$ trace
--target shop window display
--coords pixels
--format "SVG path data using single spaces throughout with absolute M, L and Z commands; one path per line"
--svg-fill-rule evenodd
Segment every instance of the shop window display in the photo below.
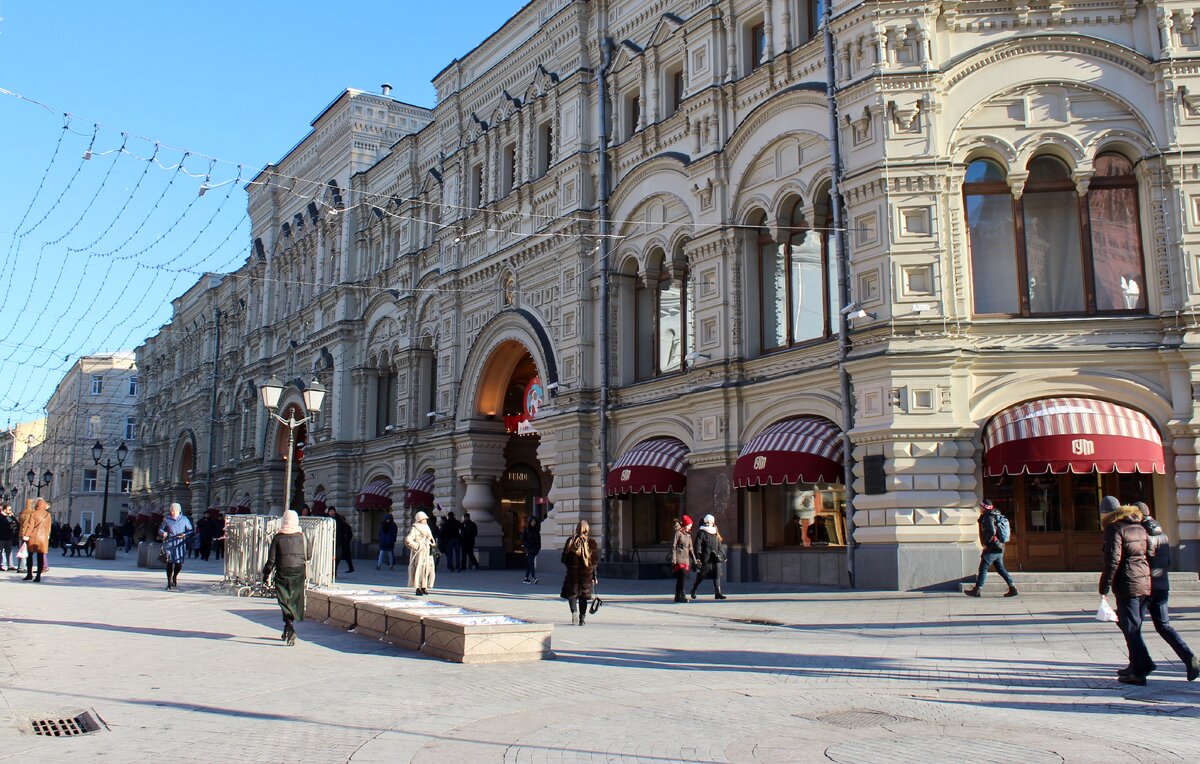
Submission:
M 845 546 L 845 494 L 841 486 L 822 487 L 814 484 L 799 483 L 790 485 L 766 486 L 761 488 L 763 512 L 763 544 L 764 548 L 789 547 L 814 547 Z
M 636 494 L 632 496 L 632 511 L 633 543 L 635 547 L 641 548 L 651 546 L 671 544 L 674 534 L 674 522 L 682 515 L 682 495 L 671 493 L 665 494 Z

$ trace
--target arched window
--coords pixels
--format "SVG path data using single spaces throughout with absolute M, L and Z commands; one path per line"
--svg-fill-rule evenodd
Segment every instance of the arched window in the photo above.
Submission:
M 778 245 L 760 219 L 758 225 L 757 242 L 759 263 L 760 347 L 766 351 L 827 338 L 837 323 L 830 319 L 836 285 L 836 273 L 829 261 L 829 238 L 827 230 L 814 231 L 805 220 L 801 203 L 797 200 L 790 212 L 785 242 Z M 828 209 L 827 201 L 820 209 Z
M 690 326 L 686 266 L 686 262 L 680 253 L 674 265 L 666 260 L 663 252 L 659 250 L 648 258 L 649 267 L 658 269 L 658 274 L 654 282 L 647 286 L 640 278 L 635 283 L 634 314 L 635 378 L 643 379 L 683 370 L 686 366 L 685 358 L 688 348 Z
M 968 166 L 964 184 L 964 197 L 973 272 L 974 313 L 1030 316 L 1096 314 L 1145 310 L 1145 281 L 1135 180 L 1131 162 L 1121 155 L 1109 153 L 1098 156 L 1088 193 L 1080 197 L 1068 167 L 1057 158 L 1042 155 L 1031 160 L 1022 197 L 1014 200 L 1001 167 L 989 159 L 976 160 Z

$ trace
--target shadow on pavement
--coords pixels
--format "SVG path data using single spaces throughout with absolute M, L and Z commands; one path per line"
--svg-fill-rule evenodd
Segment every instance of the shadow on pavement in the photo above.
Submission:
M 234 638 L 239 635 L 217 632 L 195 631 L 138 626 L 70 621 L 59 621 L 40 619 L 16 618 L 7 618 L 3 621 L 10 623 L 46 626 L 61 626 L 127 633 L 136 633 L 151 636 L 182 638 L 198 638 L 203 639 L 226 640 Z

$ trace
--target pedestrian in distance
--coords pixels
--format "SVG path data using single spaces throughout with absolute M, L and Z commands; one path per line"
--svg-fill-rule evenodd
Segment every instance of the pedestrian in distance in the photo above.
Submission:
M 596 541 L 589 537 L 590 529 L 587 521 L 580 520 L 573 533 L 564 546 L 560 559 L 566 567 L 566 572 L 561 590 L 559 595 L 568 601 L 573 624 L 584 625 L 587 612 L 588 601 L 593 597 L 594 586 L 597 581 L 596 573 L 599 560 L 599 549 Z
M 1019 592 L 1004 564 L 1005 544 L 1011 539 L 1011 527 L 1008 520 L 994 505 L 992 501 L 984 499 L 979 503 L 980 513 L 978 521 L 980 542 L 983 547 L 980 558 L 980 562 L 974 586 L 963 591 L 967 596 L 980 597 L 990 567 L 994 565 L 997 573 L 1009 585 L 1004 597 L 1018 597 Z
M 203 561 L 209 561 L 212 551 L 214 532 L 214 519 L 211 513 L 206 512 L 197 525 L 197 534 L 199 538 L 199 548 L 200 556 Z
M 1118 673 L 1118 681 L 1127 684 L 1142 686 L 1146 685 L 1146 678 L 1156 667 L 1151 659 L 1141 634 L 1143 614 L 1148 607 L 1147 601 L 1151 594 L 1150 567 L 1148 555 L 1151 542 L 1137 507 L 1126 505 L 1103 515 L 1101 522 L 1104 533 L 1102 569 L 1098 589 L 1101 596 L 1107 596 L 1110 591 L 1114 594 L 1119 627 L 1125 637 L 1129 660 L 1126 673 Z
M 1158 634 L 1174 651 L 1185 666 L 1187 681 L 1193 681 L 1200 677 L 1200 659 L 1194 653 L 1170 623 L 1168 608 L 1169 592 L 1169 573 L 1171 562 L 1169 539 L 1159 523 L 1151 517 L 1148 506 L 1140 502 L 1135 505 L 1143 516 L 1142 523 L 1150 539 L 1148 549 L 1151 583 L 1151 592 L 1145 604 L 1148 613 L 1142 612 L 1143 621 L 1149 615 Z M 1128 666 L 1117 673 L 1132 673 L 1132 666 Z M 1151 671 L 1157 667 L 1151 662 Z
M 32 500 L 27 500 L 25 509 L 19 519 L 19 530 L 22 542 L 26 544 L 27 558 L 27 574 L 24 579 L 40 582 L 45 566 L 45 560 L 49 547 L 49 535 L 52 519 L 49 509 L 49 503 L 44 499 L 39 497 Z M 35 577 L 34 572 L 35 557 L 37 565 L 37 572 Z
M 423 596 L 428 593 L 428 589 L 434 586 L 436 574 L 435 562 L 436 542 L 429 526 L 429 516 L 423 511 L 419 511 L 414 518 L 414 522 L 405 539 L 405 546 L 410 552 L 408 579 L 408 585 L 414 588 L 416 595 Z
M 0 508 L 0 571 L 5 571 L 17 567 L 13 554 L 15 550 L 14 543 L 17 537 L 17 531 L 14 525 L 15 520 L 13 516 L 11 505 L 3 504 Z
M 378 571 L 383 564 L 387 564 L 390 570 L 394 569 L 394 551 L 398 536 L 398 527 L 391 514 L 387 514 L 384 518 L 378 534 L 379 551 L 376 568 Z
M 521 541 L 526 560 L 526 567 L 524 583 L 529 584 L 537 584 L 536 561 L 541 548 L 541 539 L 540 524 L 536 516 L 530 515 L 527 520 L 525 527 L 522 532 Z
M 264 583 L 269 581 L 273 572 L 276 598 L 281 609 L 284 625 L 281 638 L 291 647 L 295 642 L 294 622 L 303 620 L 304 616 L 306 578 L 306 566 L 311 554 L 306 538 L 300 527 L 298 513 L 290 509 L 284 512 L 280 529 L 271 542 L 263 572 Z
M 124 541 L 124 548 L 125 554 L 129 552 L 132 546 L 134 539 L 135 529 L 133 521 L 127 517 L 127 518 L 122 526 L 122 530 Z
M 690 595 L 692 600 L 696 599 L 698 588 L 702 580 L 712 579 L 716 600 L 727 599 L 721 590 L 720 577 L 720 567 L 726 558 L 722 537 L 716 525 L 714 516 L 710 514 L 704 517 L 699 531 L 696 536 L 694 544 L 698 566 Z
M 454 515 L 453 511 L 449 511 L 443 520 L 440 528 L 441 532 L 439 539 L 446 554 L 448 567 L 451 572 L 460 571 L 463 566 L 461 548 L 461 524 Z
M 182 514 L 181 504 L 170 503 L 168 515 L 164 518 L 158 530 L 158 536 L 163 545 L 166 569 L 168 591 L 178 589 L 178 576 L 183 566 L 187 548 L 193 532 L 193 527 L 189 518 Z
M 479 569 L 479 563 L 475 554 L 475 548 L 478 532 L 478 527 L 471 519 L 469 513 L 464 512 L 462 526 L 462 543 L 464 559 L 464 567 L 477 570 Z
M 685 584 L 688 573 L 696 567 L 696 557 L 691 532 L 694 521 L 686 514 L 674 523 L 675 531 L 669 560 L 676 582 L 674 603 L 688 603 L 685 593 Z
M 345 518 L 339 513 L 333 505 L 327 509 L 327 515 L 335 520 L 336 551 L 335 560 L 335 575 L 342 560 L 348 564 L 348 573 L 354 573 L 354 567 L 351 552 L 351 548 L 353 537 L 353 528 Z
M 441 536 L 438 517 L 434 513 L 429 513 L 427 523 L 427 527 L 431 534 L 434 540 L 433 551 L 433 561 L 435 572 L 439 569 L 441 558 L 445 551 L 445 547 L 441 540 Z

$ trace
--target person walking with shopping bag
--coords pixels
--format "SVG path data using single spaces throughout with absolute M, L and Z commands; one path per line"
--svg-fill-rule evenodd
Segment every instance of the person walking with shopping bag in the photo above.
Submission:
M 695 567 L 697 562 L 691 532 L 693 524 L 692 520 L 686 513 L 675 524 L 675 532 L 670 555 L 670 563 L 676 582 L 674 603 L 685 603 L 689 601 L 685 593 L 685 583 L 688 573 Z
M 45 565 L 45 560 L 49 547 L 49 534 L 52 523 L 52 518 L 48 510 L 50 505 L 45 499 L 39 497 L 34 500 L 28 500 L 19 520 L 20 535 L 27 552 L 27 574 L 24 579 L 40 582 Z M 37 564 L 37 572 L 35 578 L 34 571 L 35 557 Z
M 416 514 L 413 524 L 404 541 L 406 547 L 410 552 L 408 579 L 408 585 L 415 588 L 415 595 L 422 596 L 428 594 L 428 589 L 434 586 L 436 574 L 434 559 L 436 552 L 436 541 L 429 527 L 428 516 L 425 512 L 421 511 Z
M 307 541 L 300 527 L 298 513 L 289 509 L 283 513 L 281 527 L 271 542 L 263 572 L 264 583 L 274 574 L 274 585 L 277 601 L 281 609 L 284 625 L 281 638 L 291 647 L 295 642 L 294 622 L 303 620 L 304 616 L 306 578 L 306 566 L 311 554 Z
M 177 503 L 170 503 L 168 515 L 163 519 L 158 530 L 158 536 L 163 545 L 162 558 L 166 568 L 167 582 L 166 591 L 176 590 L 178 586 L 177 579 L 182 569 L 193 528 L 190 519 L 183 515 L 181 505 Z
M 572 616 L 572 624 L 584 625 L 588 607 L 588 602 L 593 596 L 593 589 L 596 582 L 596 572 L 599 561 L 599 549 L 596 541 L 590 538 L 590 527 L 587 521 L 581 520 L 563 548 L 561 560 L 566 567 L 566 572 L 560 593 L 561 597 L 567 600 Z
M 1146 676 L 1156 668 L 1151 659 L 1141 634 L 1143 616 L 1151 590 L 1149 556 L 1149 535 L 1141 523 L 1142 517 L 1136 507 L 1126 505 L 1104 515 L 1101 522 L 1104 532 L 1102 572 L 1099 581 L 1099 594 L 1104 598 L 1111 590 L 1115 597 L 1118 625 L 1125 638 L 1129 658 L 1128 673 L 1118 673 L 1118 681 L 1127 684 L 1142 686 L 1146 685 Z
M 696 555 L 698 566 L 690 595 L 692 600 L 696 600 L 698 587 L 703 580 L 712 579 L 716 599 L 721 600 L 726 598 L 721 589 L 720 578 L 721 565 L 726 559 L 722 538 L 716 525 L 714 516 L 710 514 L 704 517 L 700 529 L 695 538 Z
M 1172 648 L 1184 665 L 1188 682 L 1200 678 L 1200 660 L 1170 623 L 1168 608 L 1169 592 L 1169 571 L 1171 563 L 1170 544 L 1169 539 L 1159 523 L 1150 516 L 1149 506 L 1140 502 L 1136 505 L 1142 515 L 1142 525 L 1148 533 L 1151 592 L 1145 603 L 1157 634 Z M 1132 665 L 1118 671 L 1118 675 L 1133 673 Z M 1151 662 L 1151 672 L 1158 667 Z M 1147 614 L 1143 612 L 1143 621 Z

